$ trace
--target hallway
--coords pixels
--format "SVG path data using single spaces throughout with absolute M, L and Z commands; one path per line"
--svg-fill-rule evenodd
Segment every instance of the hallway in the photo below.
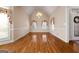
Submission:
M 6 50 L 6 51 L 20 53 L 20 52 L 23 53 L 21 52 L 26 53 L 24 52 L 31 53 L 56 53 L 63 52 L 61 53 L 66 52 L 74 52 L 73 49 L 72 45 L 69 45 L 69 44 L 62 41 L 56 37 L 47 32 L 35 32 L 37 33 L 33 32 L 28 33 L 27 35 L 20 39 L 12 43 L 7 44 L 3 45 L 0 46 L 0 50 Z
M 69 14 L 67 9 L 69 7 L 61 6 L 14 6 L 10 7 L 10 9 L 1 8 L 1 15 L 2 13 L 4 14 L 6 13 L 8 19 L 7 20 L 7 24 L 10 24 L 6 26 L 8 27 L 3 28 L 4 31 L 1 31 L 0 29 L 0 33 L 3 33 L 1 34 L 0 34 L 1 38 L 3 37 L 7 37 L 7 36 L 9 37 L 5 39 L 7 40 L 3 40 L 6 38 L 0 39 L 0 52 L 16 52 L 20 53 L 24 52 L 25 54 L 25 52 L 32 53 L 58 53 L 62 52 L 62 53 L 66 52 L 70 53 L 68 52 L 79 52 L 79 42 L 76 42 L 73 40 L 72 39 L 73 36 L 70 34 L 74 33 L 73 34 L 75 33 L 71 30 L 70 29 L 74 28 L 72 27 L 71 27 L 69 22 L 72 22 L 68 20 L 70 20 L 70 17 L 69 19 L 67 14 L 66 16 L 66 13 Z M 3 20 L 5 18 L 5 21 L 7 19 L 3 16 Z M 0 22 L 3 24 L 6 22 Z M 5 35 L 3 32 L 5 32 L 6 31 Z M 2 25 L 1 25 L 2 27 L 4 26 Z M 2 18 L 1 16 L 0 18 Z

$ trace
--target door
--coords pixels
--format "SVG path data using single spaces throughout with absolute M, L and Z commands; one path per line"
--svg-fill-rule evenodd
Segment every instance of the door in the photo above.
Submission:
M 71 9 L 70 12 L 69 16 L 70 14 L 69 19 L 70 19 L 69 22 L 69 30 L 70 36 L 70 40 L 79 40 L 79 12 L 78 14 L 79 9 Z
M 74 24 L 74 30 L 73 28 L 74 32 L 74 40 L 79 40 L 79 15 L 75 16 L 73 20 Z

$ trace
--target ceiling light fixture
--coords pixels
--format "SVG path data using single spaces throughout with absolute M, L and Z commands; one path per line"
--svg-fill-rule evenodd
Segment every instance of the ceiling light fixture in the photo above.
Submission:
M 41 17 L 43 14 L 41 12 L 37 12 L 36 16 L 39 17 Z

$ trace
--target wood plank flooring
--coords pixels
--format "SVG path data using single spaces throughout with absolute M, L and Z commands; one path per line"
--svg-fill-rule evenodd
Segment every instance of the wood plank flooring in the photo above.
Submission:
M 15 54 L 15 52 L 18 53 L 67 53 L 71 52 L 71 53 L 75 52 L 73 48 L 73 45 L 68 43 L 66 43 L 61 40 L 53 35 L 49 34 L 51 33 L 45 32 L 47 33 L 43 32 L 45 33 L 39 32 L 35 32 L 37 33 L 31 32 L 27 34 L 27 35 L 20 39 L 12 43 L 7 44 L 3 45 L 0 45 L 0 50 L 3 49 L 1 50 L 13 51 Z M 44 37 L 41 36 L 45 35 L 44 36 Z

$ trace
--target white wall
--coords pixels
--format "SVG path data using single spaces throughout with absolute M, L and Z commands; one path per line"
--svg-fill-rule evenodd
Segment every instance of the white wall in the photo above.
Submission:
M 28 13 L 24 13 L 26 12 L 22 9 L 24 8 L 19 7 L 15 7 L 14 10 L 14 21 L 13 19 L 14 27 L 14 39 L 16 40 L 26 35 L 29 31 L 29 18 L 27 14 Z
M 70 41 L 69 40 L 67 36 L 67 29 L 68 31 L 67 26 L 67 20 L 66 15 L 67 17 L 66 12 L 66 7 L 62 6 L 64 7 L 58 7 L 54 12 L 54 14 L 53 12 L 51 17 L 54 17 L 55 27 L 54 31 L 52 30 L 50 30 L 50 34 L 51 33 L 62 40 L 66 42 Z

